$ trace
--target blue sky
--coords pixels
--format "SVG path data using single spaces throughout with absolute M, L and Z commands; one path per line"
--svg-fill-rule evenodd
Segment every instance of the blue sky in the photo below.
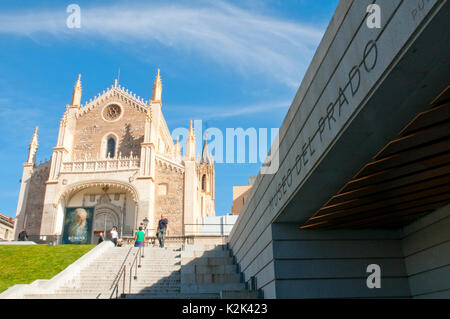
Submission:
M 204 127 L 217 127 L 225 132 L 225 128 L 279 128 L 306 70 L 337 5 L 338 0 L 317 1 L 311 0 L 172 1 L 35 1 L 1 0 L 0 8 L 0 212 L 15 217 L 21 174 L 35 125 L 39 126 L 39 146 L 37 162 L 50 158 L 57 139 L 59 122 L 70 99 L 77 74 L 82 73 L 83 103 L 113 84 L 120 64 L 120 83 L 140 96 L 149 99 L 157 68 L 161 69 L 163 85 L 163 112 L 170 130 L 180 127 L 188 127 L 190 119 L 201 119 Z M 258 173 L 261 163 L 237 164 L 216 163 L 216 215 L 223 215 L 231 211 L 232 199 L 232 186 L 247 184 L 248 177 Z M 65 25 L 68 14 L 65 9 L 72 2 L 81 7 L 81 29 L 70 29 Z

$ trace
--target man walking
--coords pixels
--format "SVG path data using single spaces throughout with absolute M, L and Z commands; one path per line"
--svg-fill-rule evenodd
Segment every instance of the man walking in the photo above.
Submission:
M 164 217 L 164 215 L 161 215 L 161 218 L 158 223 L 157 235 L 160 246 L 162 248 L 164 247 L 164 243 L 166 234 L 166 231 L 168 235 L 168 222 L 167 218 Z

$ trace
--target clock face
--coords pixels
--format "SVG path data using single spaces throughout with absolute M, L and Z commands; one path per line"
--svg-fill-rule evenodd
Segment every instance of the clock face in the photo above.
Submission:
M 114 121 L 118 119 L 121 116 L 122 110 L 120 106 L 116 104 L 111 104 L 107 106 L 106 106 L 103 111 L 103 116 L 105 120 L 110 121 Z

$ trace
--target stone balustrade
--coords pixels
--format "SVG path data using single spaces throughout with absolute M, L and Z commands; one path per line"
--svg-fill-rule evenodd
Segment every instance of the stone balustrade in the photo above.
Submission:
M 112 158 L 97 160 L 80 160 L 68 162 L 64 162 L 62 168 L 62 172 L 66 173 L 75 172 L 96 172 L 111 171 L 130 170 L 134 170 L 140 168 L 140 159 L 137 157 L 121 158 Z

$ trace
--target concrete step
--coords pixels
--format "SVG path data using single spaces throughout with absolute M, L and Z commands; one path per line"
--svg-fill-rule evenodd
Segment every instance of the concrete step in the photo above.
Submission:
M 157 287 L 161 286 L 168 287 L 166 286 L 176 287 L 174 286 L 179 287 L 181 286 L 181 282 L 163 282 L 159 280 L 139 280 L 132 283 L 132 286 L 141 287 Z
M 209 257 L 201 258 L 191 257 L 183 258 L 182 256 L 181 261 L 182 266 L 187 265 L 232 265 L 233 263 L 233 258 L 231 257 Z
M 184 247 L 184 251 L 191 251 L 195 250 L 199 251 L 214 250 L 227 250 L 226 245 L 213 245 L 215 244 L 210 245 L 204 244 L 206 245 L 199 245 L 196 244 L 192 245 L 185 245 Z
M 238 268 L 236 264 L 218 265 L 195 265 L 187 264 L 182 267 L 182 274 L 194 273 L 201 274 L 233 274 L 237 273 Z
M 166 263 L 170 262 L 175 263 L 180 261 L 181 259 L 181 257 L 159 258 L 160 257 L 158 257 L 146 255 L 145 257 L 141 259 L 141 262 L 148 261 L 152 260 L 150 261 L 161 263 Z
M 223 283 L 219 284 L 182 284 L 181 288 L 181 292 L 184 293 L 219 293 L 223 290 L 246 290 L 245 284 L 243 283 Z
M 176 294 L 180 293 L 180 289 L 172 288 L 147 288 L 137 289 L 132 287 L 131 295 L 132 294 Z
M 160 269 L 168 267 L 173 268 L 180 267 L 181 265 L 182 264 L 173 263 L 169 263 L 165 264 L 161 263 L 162 264 L 147 262 L 143 263 L 140 264 L 143 265 L 143 266 L 155 269 Z M 128 264 L 127 266 L 129 266 Z
M 258 291 L 237 290 L 225 290 L 220 292 L 220 298 L 223 299 L 258 299 L 259 297 Z
M 182 280 L 163 280 L 159 278 L 147 278 L 137 277 L 139 278 L 135 280 L 135 284 L 147 284 L 151 283 L 166 284 L 175 284 L 180 285 L 181 281 Z
M 181 276 L 160 275 L 152 274 L 140 274 L 138 273 L 137 277 L 140 279 L 149 279 L 168 280 L 174 280 L 179 281 L 181 280 Z
M 100 293 L 105 292 L 105 289 L 97 289 L 91 288 L 93 289 L 66 289 L 58 290 L 54 293 L 57 294 L 66 295 L 68 294 L 73 295 L 80 294 L 97 295 Z
M 202 284 L 211 284 L 218 283 L 216 284 L 229 283 L 240 283 L 241 275 L 237 273 L 229 274 L 199 274 L 182 274 L 181 279 L 184 284 L 195 284 L 193 283 Z
M 137 275 L 140 278 L 150 278 L 169 279 L 180 280 L 181 276 L 180 274 L 179 274 L 175 276 L 170 273 L 165 274 L 165 273 L 153 273 L 147 272 L 148 273 L 143 272 L 139 273 L 139 271 Z M 134 273 L 133 274 L 134 276 Z
M 132 286 L 132 291 L 138 291 L 136 292 L 145 291 L 143 290 L 147 291 L 152 290 L 152 291 L 167 290 L 171 290 L 178 291 L 179 293 L 180 289 L 181 289 L 179 284 L 177 285 L 163 285 L 151 284 L 151 283 L 146 285 L 144 284 L 140 285 Z
M 213 250 L 209 251 L 186 251 L 182 252 L 181 257 L 184 258 L 195 257 L 199 258 L 204 257 L 230 257 L 231 255 L 230 251 L 226 250 Z
M 179 271 L 162 271 L 164 270 L 158 271 L 152 271 L 146 270 L 145 268 L 141 270 L 140 272 L 138 268 L 138 275 L 143 276 L 150 276 L 164 278 L 180 278 L 181 274 L 181 272 Z
M 132 286 L 132 292 L 136 292 L 137 293 L 145 291 L 152 291 L 157 292 L 155 291 L 164 292 L 170 291 L 173 292 L 180 292 L 180 286 L 170 286 L 158 285 L 160 286 L 152 285 L 146 285 L 148 286 L 143 285 L 141 286 Z

